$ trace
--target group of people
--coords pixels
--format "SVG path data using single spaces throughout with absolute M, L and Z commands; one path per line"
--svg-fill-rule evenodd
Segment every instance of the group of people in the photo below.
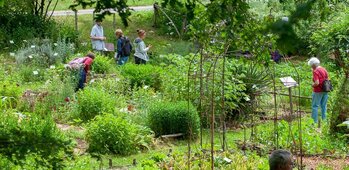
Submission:
M 87 77 L 91 69 L 91 66 L 95 57 L 95 53 L 103 54 L 107 50 L 105 46 L 105 42 L 106 38 L 104 35 L 104 31 L 102 25 L 102 19 L 96 19 L 95 24 L 92 28 L 90 36 L 92 42 L 92 46 L 93 52 L 89 52 L 85 57 L 80 58 L 76 58 L 69 62 L 70 63 L 66 66 L 76 71 L 78 76 L 78 84 L 75 90 L 83 89 L 87 81 Z M 115 54 L 115 58 L 119 66 L 120 65 L 124 65 L 128 60 L 131 54 L 133 46 L 129 39 L 123 33 L 122 29 L 116 29 L 115 33 L 117 40 L 116 45 L 117 43 L 117 48 Z M 135 47 L 135 51 L 134 56 L 135 64 L 146 64 L 149 59 L 147 52 L 152 46 L 146 46 L 143 40 L 146 36 L 146 31 L 141 29 L 137 31 L 138 36 L 133 43 Z
M 131 53 L 133 47 L 132 44 L 128 38 L 124 35 L 122 30 L 118 28 L 115 32 L 115 33 L 117 40 L 117 47 L 115 55 L 115 59 L 117 60 L 118 65 L 124 65 L 128 60 Z M 138 37 L 135 39 L 133 43 L 135 47 L 134 59 L 136 64 L 146 64 L 146 63 L 149 59 L 147 52 L 152 46 L 151 45 L 147 46 L 145 44 L 144 40 L 146 36 L 146 32 L 147 31 L 139 29 L 141 30 L 137 30 Z M 98 53 L 102 53 L 107 50 L 105 46 L 105 42 L 106 38 L 104 35 L 104 31 L 102 25 L 102 20 L 100 19 L 96 19 L 90 35 L 92 43 L 92 47 L 93 51 Z

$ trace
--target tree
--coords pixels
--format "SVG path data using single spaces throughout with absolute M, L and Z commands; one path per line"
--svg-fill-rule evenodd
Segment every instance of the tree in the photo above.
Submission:
M 85 9 L 87 6 L 92 7 L 92 6 L 95 8 L 94 13 L 99 13 L 96 15 L 96 19 L 101 19 L 105 18 L 106 15 L 110 15 L 111 13 L 110 9 L 111 10 L 117 11 L 122 20 L 122 24 L 123 22 L 124 26 L 128 26 L 128 18 L 131 14 L 131 10 L 127 4 L 127 0 L 96 0 L 98 1 L 92 0 L 76 0 L 75 3 L 70 6 L 70 9 L 74 10 L 75 12 L 76 8 L 76 7 L 81 6 Z

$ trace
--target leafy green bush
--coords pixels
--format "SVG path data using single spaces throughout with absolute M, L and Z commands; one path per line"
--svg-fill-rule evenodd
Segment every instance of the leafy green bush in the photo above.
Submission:
M 96 56 L 96 57 L 93 62 L 92 70 L 96 73 L 101 73 L 99 74 L 108 73 L 111 68 L 113 67 L 112 60 L 104 56 Z
M 39 117 L 34 114 L 26 115 L 19 113 L 8 112 L 0 114 L 0 140 L 2 143 L 0 146 L 0 153 L 15 164 L 22 164 L 26 158 L 27 155 L 36 154 L 39 159 L 34 159 L 37 164 L 52 169 L 62 168 L 63 166 L 62 159 L 72 153 L 71 142 L 56 126 L 56 125 L 52 118 L 48 116 L 44 118 Z
M 97 115 L 88 125 L 86 134 L 87 136 L 87 140 L 89 143 L 89 152 L 106 153 L 110 153 L 124 155 L 134 153 L 140 149 L 145 145 L 150 142 L 151 137 L 145 138 L 144 137 L 149 135 L 149 131 L 139 127 L 129 122 L 124 118 L 115 116 L 111 114 Z M 143 138 L 140 138 L 141 135 Z
M 348 114 L 349 110 L 349 78 L 342 77 L 341 83 L 338 87 L 333 93 L 334 95 L 329 99 L 331 103 L 330 104 L 330 124 L 330 128 L 331 132 L 335 133 L 339 132 L 343 134 L 345 134 L 349 133 L 349 129 L 338 125 L 345 121 L 349 118 Z
M 4 109 L 11 108 L 15 108 L 17 105 L 18 100 L 21 94 L 21 90 L 19 86 L 20 85 L 14 84 L 16 83 L 11 83 L 7 81 L 1 81 L 0 84 L 0 108 L 6 108 Z
M 158 91 L 159 90 L 161 90 L 162 82 L 160 74 L 163 70 L 159 67 L 148 64 L 144 65 L 127 64 L 121 68 L 121 73 L 126 79 L 130 80 L 131 86 L 131 87 L 135 86 L 139 86 L 146 85 L 151 87 Z
M 93 118 L 97 115 L 104 113 L 102 112 L 110 113 L 114 113 L 117 102 L 117 98 L 116 98 L 112 95 L 104 91 L 103 89 L 97 88 L 86 87 L 86 88 L 78 93 L 79 114 L 81 119 L 85 121 L 89 120 Z
M 75 47 L 74 49 L 74 44 L 65 42 L 65 41 L 61 39 L 57 40 L 59 41 L 53 42 L 50 40 L 42 40 L 44 41 L 34 40 L 30 41 L 27 45 L 18 50 L 15 54 L 15 57 L 17 64 L 22 64 L 34 66 L 38 66 L 47 68 L 51 65 L 53 65 L 59 63 L 65 62 L 67 58 L 68 57 L 73 54 Z
M 191 136 L 194 138 L 198 136 L 198 130 L 200 125 L 199 121 L 199 117 L 198 113 L 194 107 L 190 104 L 188 109 L 188 103 L 183 101 L 181 102 L 158 102 L 153 104 L 150 108 L 148 117 L 149 127 L 155 132 L 156 136 L 164 135 L 168 134 L 183 133 L 187 137 Z

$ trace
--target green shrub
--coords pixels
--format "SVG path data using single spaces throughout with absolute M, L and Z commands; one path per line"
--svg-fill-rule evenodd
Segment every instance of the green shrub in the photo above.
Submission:
M 95 116 L 95 119 L 88 124 L 86 135 L 87 135 L 87 140 L 89 143 L 89 151 L 91 152 L 104 153 L 108 153 L 124 155 L 134 153 L 140 149 L 141 140 L 139 140 L 139 136 L 146 136 L 144 130 L 133 124 L 128 122 L 125 118 L 115 116 L 111 114 L 106 114 L 102 115 Z M 142 141 L 148 143 L 150 141 L 144 140 Z
M 0 114 L 0 140 L 2 143 L 0 146 L 0 152 L 3 156 L 12 161 L 16 165 L 24 163 L 27 155 L 36 154 L 38 159 L 34 159 L 37 164 L 52 169 L 63 168 L 63 158 L 71 154 L 72 153 L 71 142 L 56 126 L 56 125 L 52 118 L 48 116 L 44 118 L 39 117 L 34 114 L 28 115 L 17 113 L 8 112 Z
M 93 118 L 97 115 L 101 114 L 104 112 L 110 113 L 114 113 L 117 102 L 117 98 L 116 98 L 112 95 L 106 92 L 102 89 L 100 88 L 96 88 L 86 87 L 86 88 L 78 93 L 79 114 L 81 119 L 85 121 L 89 120 Z
M 24 65 L 19 68 L 19 74 L 23 82 L 36 82 L 45 80 L 47 78 L 46 75 L 46 70 L 38 68 L 31 66 L 26 66 Z
M 197 137 L 198 133 L 198 129 L 200 125 L 199 121 L 199 117 L 198 113 L 194 107 L 190 104 L 188 109 L 188 102 L 157 102 L 152 105 L 149 110 L 148 120 L 149 122 L 149 127 L 154 131 L 156 136 L 164 135 L 168 134 L 183 133 L 187 137 L 192 136 L 193 138 Z
M 131 91 L 129 83 L 125 79 L 118 76 L 118 78 L 107 77 L 107 78 L 96 79 L 96 81 L 91 85 L 97 88 L 101 88 L 105 90 L 107 92 L 111 94 L 120 95 L 127 95 L 132 92 Z
M 121 73 L 126 79 L 130 80 L 131 86 L 131 87 L 138 86 L 146 85 L 151 87 L 155 89 L 156 91 L 161 90 L 162 81 L 160 76 L 162 71 L 163 70 L 159 67 L 148 64 L 144 65 L 127 64 L 121 68 Z
M 38 66 L 47 68 L 51 65 L 53 65 L 59 63 L 65 62 L 67 58 L 68 57 L 73 54 L 74 50 L 75 50 L 74 45 L 75 44 L 65 42 L 64 40 L 60 39 L 56 42 L 52 42 L 51 40 L 43 40 L 41 41 L 37 40 L 33 40 L 26 45 L 28 46 L 25 46 L 20 49 L 15 53 L 15 57 L 17 64 L 23 65 L 22 64 L 34 66 Z
M 21 94 L 21 90 L 19 86 L 20 85 L 14 84 L 16 83 L 11 83 L 7 81 L 1 81 L 0 84 L 0 108 L 6 108 L 4 109 L 10 108 L 14 108 L 17 106 L 18 100 Z
M 93 62 L 92 69 L 95 73 L 99 73 L 101 74 L 108 73 L 111 68 L 113 67 L 112 60 L 104 56 L 96 56 L 96 57 Z

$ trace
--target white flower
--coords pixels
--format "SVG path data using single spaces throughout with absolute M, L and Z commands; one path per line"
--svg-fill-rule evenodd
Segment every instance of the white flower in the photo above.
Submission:
M 288 22 L 289 20 L 289 18 L 287 17 L 282 17 L 282 21 Z
M 34 76 L 35 75 L 38 75 L 38 71 L 36 70 L 37 71 L 33 71 Z
M 150 87 L 148 86 L 144 86 L 143 89 L 148 89 Z
M 34 57 L 31 55 L 29 55 L 28 58 L 32 59 Z
M 12 40 L 9 41 L 11 42 L 9 43 L 14 44 L 14 41 Z
M 52 65 L 51 64 L 50 69 L 55 69 L 55 67 L 56 66 Z
M 15 53 L 10 53 L 10 56 L 13 56 L 11 57 L 15 56 Z
M 224 161 L 229 164 L 233 161 L 232 160 L 226 157 L 225 156 Z
M 58 56 L 58 53 L 54 53 L 54 56 Z
M 31 45 L 31 48 L 35 48 L 36 46 L 35 45 Z
M 55 43 L 52 45 L 56 46 L 59 44 Z

